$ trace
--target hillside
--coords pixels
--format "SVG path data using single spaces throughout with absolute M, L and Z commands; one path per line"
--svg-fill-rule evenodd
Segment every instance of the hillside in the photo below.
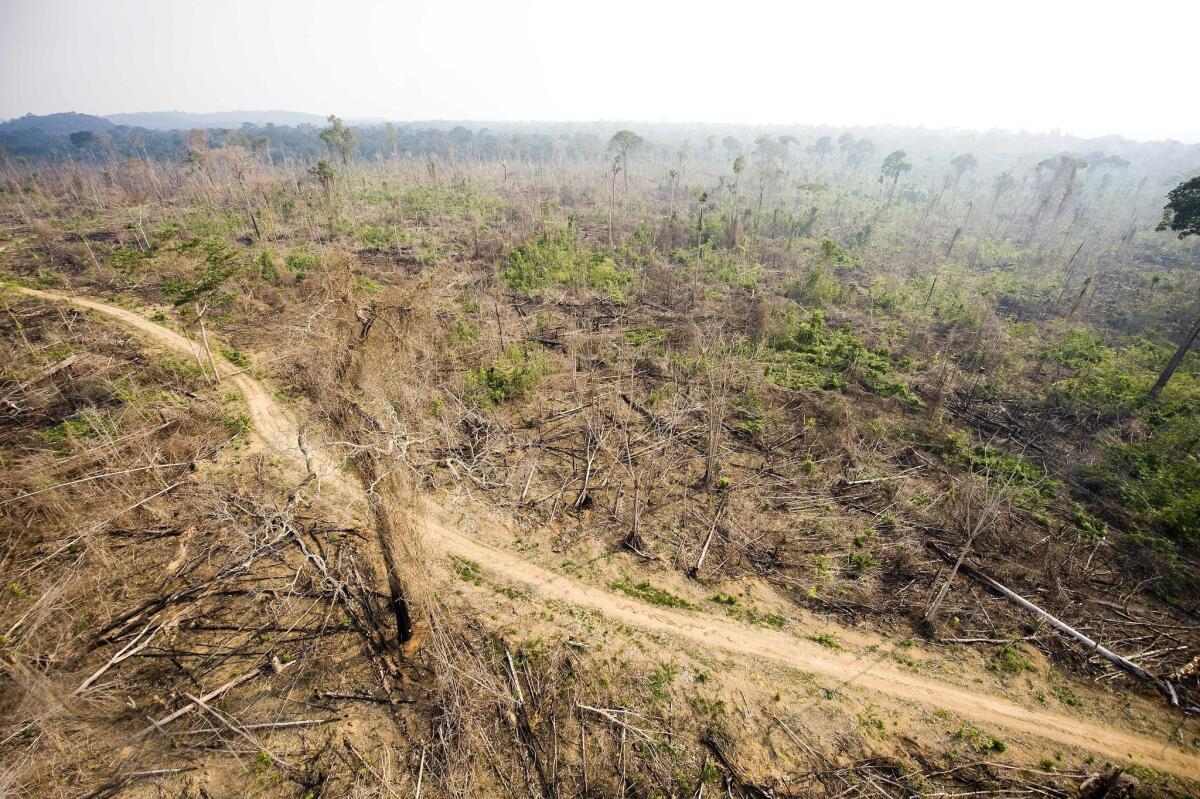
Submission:
M 240 128 L 244 123 L 259 126 L 273 125 L 277 126 L 320 125 L 325 124 L 325 117 L 319 115 L 287 111 L 239 111 L 200 113 L 172 111 L 157 112 L 136 112 L 109 114 L 104 117 L 114 125 L 165 131 L 180 130 L 224 128 Z
M 80 131 L 105 131 L 114 127 L 113 123 L 101 117 L 70 112 L 45 115 L 37 115 L 29 114 L 2 122 L 0 122 L 0 133 L 35 132 L 50 135 L 66 135 Z

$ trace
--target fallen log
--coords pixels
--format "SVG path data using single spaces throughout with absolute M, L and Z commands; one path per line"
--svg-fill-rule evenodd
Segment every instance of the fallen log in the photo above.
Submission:
M 292 662 L 284 663 L 279 663 L 273 660 L 233 678 L 217 688 L 197 698 L 192 698 L 189 702 L 167 716 L 157 721 L 152 719 L 150 725 L 144 728 L 134 736 L 134 740 L 141 740 L 155 731 L 164 732 L 167 725 L 188 713 L 199 706 L 211 701 L 232 689 L 267 673 L 276 673 L 286 668 Z
M 959 570 L 993 592 L 1041 618 L 1052 627 L 1132 676 L 1153 686 L 1162 693 L 1171 706 L 1179 707 L 1189 714 L 1200 714 L 1200 707 L 1190 704 L 1181 704 L 1177 694 L 1169 680 L 1155 677 L 1143 668 L 1106 648 L 1087 636 L 985 574 L 964 560 L 959 566 Z M 925 545 L 952 567 L 957 560 L 955 556 L 947 552 L 930 540 Z

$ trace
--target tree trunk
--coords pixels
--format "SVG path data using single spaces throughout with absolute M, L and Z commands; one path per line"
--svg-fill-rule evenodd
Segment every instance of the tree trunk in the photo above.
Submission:
M 1179 698 L 1169 680 L 1157 678 L 1141 667 L 1101 645 L 1086 635 L 1068 625 L 1056 617 L 970 565 L 962 562 L 961 556 L 958 560 L 960 570 L 997 594 L 1039 617 L 1056 630 L 1080 644 L 1086 649 L 1101 657 L 1128 674 L 1159 689 L 1172 706 L 1180 706 Z M 928 547 L 948 563 L 954 563 L 954 558 L 932 542 L 925 542 Z M 1189 714 L 1197 709 L 1189 705 L 1184 708 Z
M 1191 329 L 1149 392 L 1149 396 L 1153 399 L 1158 397 L 1182 362 L 1188 351 L 1200 334 L 1200 316 L 1198 316 Z
M 203 316 L 207 309 L 201 309 L 197 303 L 196 308 L 198 325 L 201 333 L 201 339 L 208 361 L 213 373 L 214 380 L 218 385 L 220 382 L 220 375 L 211 352 L 206 333 L 206 329 L 203 320 Z

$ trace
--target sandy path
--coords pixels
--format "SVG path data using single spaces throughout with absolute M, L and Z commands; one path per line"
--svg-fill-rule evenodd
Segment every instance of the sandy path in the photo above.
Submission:
M 964 688 L 904 670 L 888 660 L 869 659 L 827 649 L 815 643 L 776 631 L 745 626 L 723 618 L 652 606 L 537 566 L 508 551 L 491 546 L 432 519 L 426 519 L 426 541 L 444 552 L 477 561 L 485 570 L 534 589 L 537 594 L 591 610 L 631 626 L 739 654 L 756 656 L 842 683 L 888 695 L 919 706 L 945 710 L 985 726 L 999 726 L 1063 746 L 1078 747 L 1124 763 L 1128 759 L 1180 776 L 1200 778 L 1200 756 L 1185 753 L 1164 740 L 1155 740 L 1082 719 L 1017 704 L 1005 698 Z M 298 425 L 259 382 L 247 374 L 226 369 L 227 380 L 235 384 L 245 397 L 256 435 L 267 447 L 302 467 L 304 460 L 298 444 Z M 192 359 L 192 346 L 184 336 L 126 309 L 82 297 L 22 288 L 21 292 L 49 300 L 68 301 L 119 320 Z M 362 490 L 341 471 L 336 460 L 316 451 L 313 465 L 328 485 L 358 499 Z M 880 638 L 881 650 L 892 645 Z

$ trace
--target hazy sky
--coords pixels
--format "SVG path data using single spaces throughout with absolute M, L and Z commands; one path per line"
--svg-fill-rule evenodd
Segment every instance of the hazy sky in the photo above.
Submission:
M 954 2 L 871 0 L 691 2 L 542 0 L 516 1 L 299 0 L 0 0 L 0 118 L 68 110 L 100 114 L 126 111 L 279 109 L 399 119 L 590 120 L 596 119 L 906 125 L 1044 130 L 1200 141 L 1200 99 L 1195 95 L 1200 0 L 1145 0 L 1118 4 L 1099 0 L 958 0 Z

